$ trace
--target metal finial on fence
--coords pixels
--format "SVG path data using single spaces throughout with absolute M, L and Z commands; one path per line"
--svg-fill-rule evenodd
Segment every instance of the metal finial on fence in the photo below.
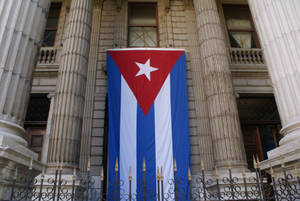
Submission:
M 131 167 L 129 167 L 129 173 L 128 180 L 131 181 L 132 179 Z
M 219 176 L 218 173 L 217 168 L 215 166 L 215 172 L 214 170 L 215 173 L 215 177 L 217 181 Z
M 45 172 L 45 166 L 43 166 L 42 169 L 41 177 L 44 178 Z
M 18 175 L 18 167 L 16 167 L 15 174 L 14 180 L 15 179 L 17 179 Z
M 271 165 L 270 166 L 270 171 L 271 177 L 274 177 L 274 171 Z
M 61 161 L 60 166 L 60 170 L 64 169 L 63 168 L 63 161 Z
M 188 170 L 188 181 L 191 181 L 192 179 L 191 175 L 191 171 L 189 167 Z
M 161 170 L 160 175 L 161 173 L 160 178 L 162 182 L 163 180 L 163 168 L 161 166 Z
M 59 167 L 59 163 L 57 159 L 56 164 L 56 169 L 57 171 Z
M 257 168 L 260 169 L 260 161 L 258 155 L 256 155 Z
M 102 165 L 100 172 L 100 180 L 103 181 L 104 179 L 104 174 L 103 167 Z
M 175 157 L 174 160 L 174 172 L 177 172 L 177 165 Z
M 73 171 L 72 180 L 75 180 L 76 176 L 76 168 L 74 167 Z
M 118 157 L 116 158 L 115 167 L 115 172 L 118 172 Z
M 296 165 L 295 166 L 296 177 L 299 177 L 299 172 Z
M 253 165 L 255 169 L 257 169 L 257 165 L 256 160 L 254 154 L 253 157 Z
M 87 166 L 87 170 L 89 173 L 90 169 L 90 157 L 88 160 Z
M 231 160 L 230 162 L 229 158 L 227 158 L 227 166 L 230 171 L 231 168 Z
M 159 167 L 157 167 L 157 175 L 156 178 L 158 182 L 160 179 Z
M 204 165 L 204 163 L 202 159 L 201 160 L 201 169 L 202 171 L 205 170 Z
M 246 178 L 245 169 L 246 168 L 242 167 L 242 177 L 245 178 Z
M 146 163 L 144 158 L 143 160 L 143 168 L 142 169 L 144 173 L 146 170 Z
M 281 167 L 284 168 L 285 166 L 284 160 L 282 156 L 280 157 L 281 161 Z
M 29 170 L 32 170 L 33 166 L 33 159 L 31 157 L 29 168 Z

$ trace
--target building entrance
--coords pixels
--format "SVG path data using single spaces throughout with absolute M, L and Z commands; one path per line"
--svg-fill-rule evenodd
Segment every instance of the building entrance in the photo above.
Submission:
M 253 167 L 253 155 L 257 156 L 261 160 L 267 159 L 267 152 L 277 147 L 280 139 L 280 132 L 281 126 L 278 112 L 274 97 L 268 94 L 258 95 L 241 94 L 237 101 L 243 136 L 244 143 L 248 165 L 251 170 Z

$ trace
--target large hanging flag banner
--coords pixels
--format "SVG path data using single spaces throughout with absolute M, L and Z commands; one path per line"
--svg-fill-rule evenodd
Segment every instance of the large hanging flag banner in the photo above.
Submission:
M 174 184 L 168 181 L 174 179 L 174 159 L 176 159 L 177 165 L 177 171 L 176 176 L 180 181 L 177 186 L 178 190 L 177 195 L 183 200 L 188 200 L 183 198 L 188 196 L 188 183 L 187 179 L 188 173 L 190 148 L 189 147 L 189 131 L 187 98 L 186 79 L 185 56 L 184 51 L 179 49 L 141 48 L 129 49 L 113 49 L 107 51 L 108 93 L 109 125 L 109 168 L 108 181 L 109 183 L 108 192 L 113 192 L 115 188 L 114 185 L 115 181 L 119 181 L 118 192 L 119 199 L 123 200 L 127 199 L 129 184 L 128 180 L 129 172 L 129 168 L 131 169 L 132 179 L 131 189 L 133 194 L 137 194 L 137 200 L 143 200 L 142 197 L 146 196 L 148 200 L 154 200 L 158 190 L 156 181 L 157 175 L 157 168 L 163 169 L 164 187 L 165 193 L 174 193 Z M 145 160 L 146 168 L 145 175 L 143 175 L 143 160 Z M 118 172 L 115 171 L 115 163 L 118 158 Z M 143 185 L 144 180 L 146 181 L 146 189 Z

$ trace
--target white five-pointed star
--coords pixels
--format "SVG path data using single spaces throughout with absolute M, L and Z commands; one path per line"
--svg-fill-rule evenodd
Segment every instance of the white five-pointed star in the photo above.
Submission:
M 151 72 L 158 70 L 158 68 L 153 68 L 155 67 L 150 66 L 150 58 L 145 62 L 147 63 L 143 64 L 136 62 L 137 66 L 141 69 L 139 71 L 136 75 L 136 77 L 141 75 L 145 75 L 148 79 L 149 81 L 151 80 L 150 75 Z

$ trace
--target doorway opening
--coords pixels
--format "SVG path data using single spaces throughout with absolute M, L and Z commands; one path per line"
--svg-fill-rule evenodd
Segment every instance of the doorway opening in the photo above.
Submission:
M 279 146 L 281 124 L 279 115 L 273 94 L 240 94 L 240 96 L 237 100 L 237 104 L 239 113 L 245 148 L 248 166 L 249 169 L 253 169 L 253 155 L 258 157 L 260 161 L 267 159 L 267 152 Z

